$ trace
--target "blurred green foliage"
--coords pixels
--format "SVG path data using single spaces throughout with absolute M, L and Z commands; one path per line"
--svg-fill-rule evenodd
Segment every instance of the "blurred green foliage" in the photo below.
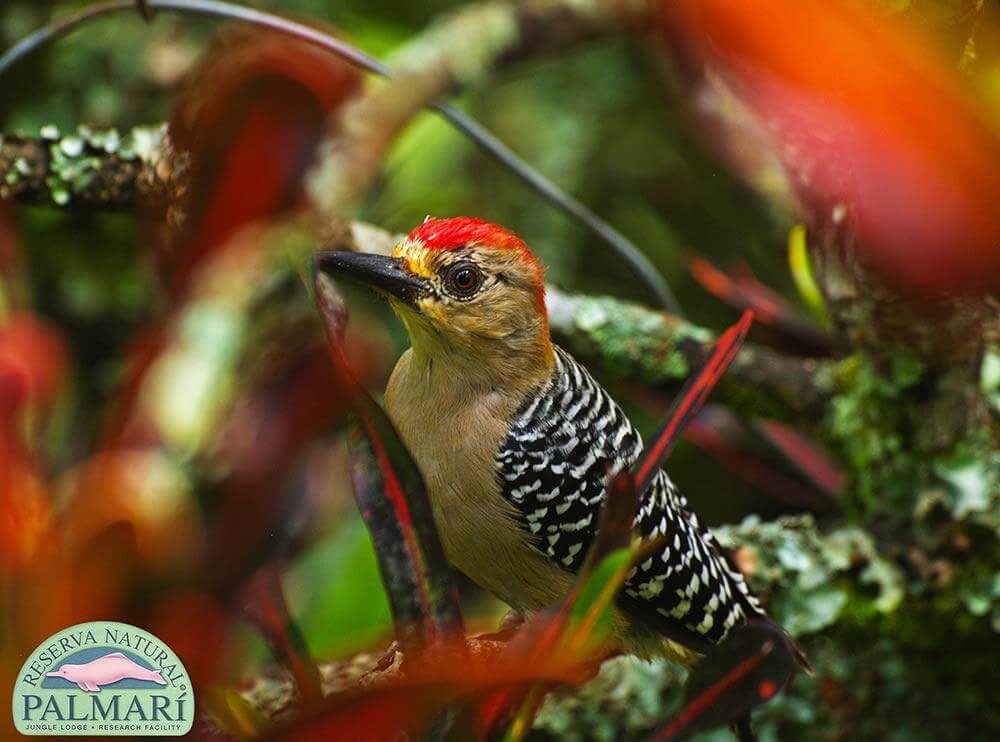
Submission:
M 370 538 L 360 518 L 353 511 L 345 514 L 330 537 L 307 551 L 286 577 L 286 587 L 291 608 L 299 617 L 300 627 L 309 640 L 310 650 L 319 657 L 339 657 L 380 642 L 384 645 L 392 630 L 392 618 L 380 578 Z

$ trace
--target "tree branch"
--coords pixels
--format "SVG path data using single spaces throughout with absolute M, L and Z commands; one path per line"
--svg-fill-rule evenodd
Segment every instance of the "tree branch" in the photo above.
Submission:
M 608 297 L 567 294 L 549 286 L 547 297 L 551 329 L 555 337 L 577 356 L 596 359 L 617 376 L 653 385 L 680 381 L 707 359 L 716 338 L 713 333 L 667 313 L 655 311 L 641 305 Z M 833 361 L 785 356 L 766 347 L 744 344 L 720 384 L 718 394 L 736 410 L 754 416 L 763 414 L 815 425 L 833 395 Z
M 134 207 L 140 200 L 176 202 L 186 182 L 188 158 L 175 150 L 166 134 L 166 125 L 136 128 L 123 135 L 112 129 L 99 132 L 82 125 L 74 134 L 63 135 L 53 126 L 42 127 L 39 138 L 8 134 L 0 137 L 0 197 L 32 205 L 116 210 Z
M 658 304 L 677 314 L 682 313 L 672 290 L 647 257 L 621 233 L 522 160 L 500 140 L 460 110 L 439 100 L 433 90 L 459 86 L 486 71 L 531 55 L 558 50 L 582 40 L 647 25 L 655 6 L 646 0 L 526 0 L 515 5 L 486 3 L 463 9 L 404 47 L 397 60 L 405 78 L 401 84 L 391 67 L 340 40 L 297 23 L 230 3 L 208 0 L 149 0 L 149 8 L 236 20 L 256 25 L 327 50 L 363 69 L 395 79 L 386 101 L 419 101 L 419 105 L 434 110 L 549 203 L 578 222 L 624 261 Z M 90 6 L 27 37 L 1 57 L 0 71 L 82 24 L 110 14 L 135 8 L 128 0 L 111 0 Z M 417 109 L 412 109 L 398 118 L 398 127 L 374 134 L 388 137 L 376 145 L 366 165 L 364 149 L 360 150 L 362 165 L 360 172 L 347 167 L 346 174 L 360 176 L 357 187 L 371 180 L 370 166 L 378 166 L 385 147 Z M 344 196 L 349 203 L 357 191 L 347 182 L 346 194 L 334 189 L 324 210 L 328 213 Z M 315 191 L 323 203 L 325 181 Z M 328 144 L 334 144 L 341 128 L 337 125 Z M 57 188 L 58 199 L 66 200 L 66 189 Z M 432 82 L 424 91 L 413 82 Z M 341 174 L 333 173 L 334 185 L 340 185 Z M 381 103 L 375 103 L 375 113 L 386 107 Z M 336 152 L 336 146 L 327 146 L 325 151 Z M 340 166 L 324 158 L 336 170 Z
M 909 586 L 902 571 L 880 552 L 871 536 L 857 526 L 843 525 L 824 533 L 810 515 L 781 518 L 773 522 L 748 521 L 716 530 L 721 543 L 732 550 L 758 595 L 766 597 L 773 616 L 807 646 L 815 635 L 824 638 L 809 649 L 812 657 L 823 659 L 823 666 L 858 666 L 859 683 L 879 684 L 870 671 L 860 672 L 867 660 L 854 649 L 841 649 L 839 643 L 828 641 L 857 620 L 849 608 L 862 608 L 874 615 L 892 615 L 906 598 Z M 590 739 L 598 727 L 621 738 L 646 738 L 680 707 L 686 670 L 664 658 L 647 661 L 620 655 L 605 662 L 596 677 L 571 693 L 549 693 L 532 728 L 545 738 Z M 343 661 L 320 664 L 326 695 L 373 688 L 397 678 L 403 661 L 399 650 L 394 647 L 384 654 L 360 654 Z M 288 674 L 271 671 L 255 678 L 240 691 L 242 697 L 267 719 L 280 720 L 295 710 L 294 686 Z M 821 712 L 836 720 L 838 712 L 816 698 L 834 679 L 828 675 L 824 678 L 800 677 L 787 694 L 807 698 Z M 504 645 L 484 636 L 468 638 L 469 653 L 474 662 L 483 662 L 504 649 Z M 222 721 L 203 709 L 201 717 L 205 730 L 218 729 Z M 780 705 L 761 713 L 773 719 L 795 711 Z
M 28 204 L 70 208 L 76 206 L 112 210 L 132 208 L 151 199 L 178 208 L 177 198 L 185 191 L 188 173 L 187 157 L 174 149 L 164 127 L 137 127 L 123 136 L 112 130 L 96 133 L 83 128 L 83 135 L 57 136 L 52 130 L 37 138 L 6 136 L 0 144 L 0 180 L 6 183 L 7 196 Z M 550 323 L 557 340 L 579 357 L 597 360 L 618 377 L 655 385 L 679 381 L 704 361 L 715 337 L 712 333 L 675 316 L 632 303 L 608 297 L 572 295 L 550 286 L 548 292 Z M 746 344 L 720 386 L 719 394 L 736 409 L 747 414 L 766 414 L 792 420 L 816 422 L 832 395 L 832 361 L 787 357 L 767 348 Z M 395 242 L 393 234 L 372 225 L 344 222 L 336 218 L 325 221 L 324 247 L 380 252 L 389 251 Z

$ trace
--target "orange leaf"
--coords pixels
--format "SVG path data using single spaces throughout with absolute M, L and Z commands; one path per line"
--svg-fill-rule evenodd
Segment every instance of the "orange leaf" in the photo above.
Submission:
M 814 224 L 829 232 L 849 225 L 861 243 L 863 256 L 897 287 L 919 292 L 955 291 L 982 292 L 1000 289 L 1000 179 L 996 165 L 1000 158 L 1000 134 L 954 72 L 925 38 L 900 22 L 892 22 L 868 4 L 834 0 L 671 0 L 662 4 L 667 26 L 698 64 L 710 65 L 760 120 Z

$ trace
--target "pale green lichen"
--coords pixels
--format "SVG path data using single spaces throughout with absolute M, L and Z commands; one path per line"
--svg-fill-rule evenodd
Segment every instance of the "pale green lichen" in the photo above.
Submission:
M 848 504 L 858 517 L 878 516 L 905 529 L 913 516 L 922 520 L 941 508 L 955 521 L 977 523 L 1000 534 L 1000 456 L 993 448 L 988 430 L 964 430 L 960 439 L 945 447 L 923 443 L 914 434 L 915 425 L 928 411 L 920 384 L 929 377 L 926 367 L 912 355 L 897 353 L 879 362 L 862 353 L 846 359 L 835 366 L 837 392 L 824 422 L 824 433 L 843 460 L 850 477 Z M 988 400 L 991 393 L 990 364 L 983 361 L 981 387 Z
M 988 349 L 983 358 L 980 377 L 981 389 L 986 396 L 995 412 L 1000 414 L 1000 353 L 995 349 Z
M 137 158 L 148 165 L 155 164 L 161 155 L 163 144 L 169 128 L 164 124 L 159 126 L 139 127 L 132 129 L 130 139 L 124 143 L 118 154 L 125 159 Z
M 615 740 L 641 737 L 664 723 L 681 704 L 681 691 L 688 672 L 681 667 L 665 661 L 649 662 L 630 656 L 621 656 L 605 662 L 597 676 L 577 691 L 570 694 L 554 692 L 547 697 L 534 722 L 532 733 L 570 742 L 586 740 Z
M 49 166 L 50 174 L 46 177 L 45 182 L 50 191 L 52 199 L 57 205 L 66 205 L 71 199 L 72 194 L 80 193 L 91 184 L 101 165 L 101 159 L 89 152 L 87 143 L 82 136 L 70 135 L 54 141 L 49 146 L 51 160 Z
M 68 158 L 77 158 L 84 152 L 85 143 L 83 139 L 75 136 L 67 136 L 60 141 L 57 150 Z
M 835 373 L 838 393 L 831 402 L 825 425 L 826 432 L 840 448 L 850 471 L 854 473 L 854 485 L 851 489 L 853 505 L 865 510 L 879 503 L 905 505 L 913 493 L 912 469 L 904 454 L 904 409 L 899 403 L 901 395 L 921 378 L 916 363 L 906 360 L 894 363 L 892 374 L 883 373 L 870 357 L 859 354 L 848 358 L 838 364 Z
M 967 521 L 992 530 L 1000 539 L 1000 451 L 982 450 L 982 446 L 968 445 L 960 448 L 947 457 L 939 457 L 933 461 L 933 471 L 947 486 L 942 490 L 938 490 L 939 502 L 956 521 Z
M 610 372 L 638 378 L 648 383 L 660 383 L 667 380 L 684 378 L 690 371 L 685 355 L 678 351 L 678 345 L 686 340 L 705 344 L 713 338 L 707 331 L 685 323 L 669 319 L 662 314 L 634 304 L 606 297 L 578 297 L 572 328 L 563 328 L 570 333 L 579 333 L 593 352 L 599 356 Z
M 49 160 L 43 182 L 54 205 L 65 206 L 87 189 L 95 190 L 90 196 L 99 200 L 110 200 L 113 194 L 110 188 L 93 189 L 95 178 L 106 164 L 108 155 L 125 161 L 140 160 L 148 165 L 154 164 L 160 157 L 168 126 L 163 125 L 148 127 L 136 127 L 125 138 L 115 129 L 97 130 L 81 124 L 73 134 L 61 136 L 58 127 L 49 124 L 40 128 L 40 138 L 47 145 Z M 16 157 L 3 174 L 0 196 L 7 197 L 22 180 L 30 176 L 41 164 L 29 162 L 25 157 Z
M 121 144 L 121 137 L 116 129 L 95 130 L 85 125 L 78 126 L 77 132 L 80 138 L 92 149 L 102 151 L 108 154 L 116 154 Z
M 844 526 L 825 535 L 819 531 L 811 515 L 784 518 L 771 522 L 761 522 L 757 516 L 750 516 L 738 525 L 715 529 L 720 543 L 731 549 L 745 549 L 748 563 L 753 565 L 749 578 L 752 586 L 763 595 L 776 594 L 770 610 L 792 635 L 806 635 L 820 631 L 836 622 L 852 596 L 853 587 L 847 573 L 859 571 L 861 584 L 871 584 L 876 590 L 872 597 L 861 599 L 874 612 L 889 613 L 896 609 L 904 597 L 904 579 L 898 568 L 879 554 L 870 534 L 855 526 Z

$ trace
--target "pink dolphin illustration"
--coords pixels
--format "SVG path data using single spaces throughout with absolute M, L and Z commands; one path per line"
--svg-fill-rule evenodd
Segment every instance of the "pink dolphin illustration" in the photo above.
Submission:
M 77 684 L 81 690 L 100 692 L 100 686 L 107 685 L 126 678 L 152 681 L 162 685 L 167 684 L 158 671 L 148 669 L 140 665 L 120 652 L 114 652 L 84 664 L 64 664 L 56 670 L 45 673 L 47 677 L 63 678 Z

